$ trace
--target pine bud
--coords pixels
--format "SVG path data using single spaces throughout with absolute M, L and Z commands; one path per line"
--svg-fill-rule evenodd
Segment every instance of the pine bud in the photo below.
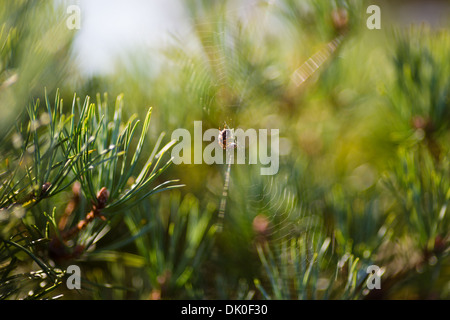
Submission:
M 339 8 L 332 11 L 332 19 L 333 25 L 336 31 L 340 33 L 345 32 L 348 25 L 349 19 L 347 10 L 342 8 Z
M 98 210 L 99 209 L 101 209 L 105 207 L 109 198 L 110 193 L 109 192 L 106 187 L 104 187 L 98 192 L 97 197 Z

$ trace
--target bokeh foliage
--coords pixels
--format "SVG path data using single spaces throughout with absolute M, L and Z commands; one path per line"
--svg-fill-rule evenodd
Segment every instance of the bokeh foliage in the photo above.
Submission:
M 450 179 L 449 157 L 450 125 L 450 28 L 386 26 L 380 31 L 366 30 L 365 1 L 269 1 L 243 6 L 242 10 L 231 9 L 230 1 L 191 1 L 182 2 L 192 22 L 185 34 L 175 35 L 164 49 L 132 52 L 127 59 L 118 61 L 110 75 L 80 76 L 70 50 L 74 35 L 65 28 L 65 4 L 33 1 L 2 2 L 0 9 L 0 106 L 2 114 L 0 151 L 0 298 L 49 298 L 63 294 L 63 298 L 133 299 L 375 299 L 448 299 L 450 295 L 449 225 Z M 179 127 L 193 131 L 193 122 L 202 120 L 203 129 L 224 127 L 280 130 L 280 170 L 275 176 L 260 176 L 260 165 L 232 165 L 222 233 L 215 228 L 227 167 L 220 165 L 170 165 L 170 133 Z M 326 57 L 300 86 L 292 78 L 303 63 L 320 52 Z M 74 263 L 82 268 L 82 290 L 73 291 L 65 289 L 65 267 Z M 368 290 L 366 268 L 372 264 L 382 267 L 381 290 Z M 77 231 L 79 222 L 87 223 Z

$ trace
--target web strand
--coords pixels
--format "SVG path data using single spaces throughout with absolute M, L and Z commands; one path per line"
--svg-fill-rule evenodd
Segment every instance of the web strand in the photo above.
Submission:
M 217 227 L 217 231 L 222 233 L 223 229 L 223 224 L 225 213 L 227 199 L 228 193 L 230 176 L 231 166 L 231 161 L 228 161 L 226 173 L 225 171 L 225 181 L 220 204 L 219 209 Z

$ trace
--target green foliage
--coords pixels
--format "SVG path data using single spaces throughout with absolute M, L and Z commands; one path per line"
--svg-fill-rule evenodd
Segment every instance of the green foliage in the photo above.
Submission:
M 200 281 L 196 272 L 203 263 L 208 252 L 211 248 L 215 229 L 212 222 L 213 213 L 216 205 L 208 203 L 204 209 L 200 208 L 199 202 L 196 198 L 189 194 L 180 200 L 180 193 L 171 193 L 160 198 L 157 203 L 151 200 L 143 202 L 136 215 L 125 217 L 126 223 L 133 235 L 139 235 L 143 227 L 148 226 L 144 235 L 137 238 L 136 243 L 139 255 L 144 258 L 147 273 L 149 278 L 152 295 L 163 298 L 189 298 L 200 297 L 205 293 L 197 292 L 198 288 L 192 283 Z
M 269 280 L 272 293 L 268 293 L 261 284 L 259 280 L 255 280 L 255 284 L 266 299 L 279 299 L 283 300 L 294 299 L 302 300 L 311 299 L 351 299 L 360 298 L 366 274 L 357 270 L 365 270 L 364 264 L 361 266 L 359 259 L 348 253 L 344 256 L 334 265 L 328 253 L 331 241 L 329 237 L 321 241 L 306 233 L 304 236 L 279 243 L 276 255 L 267 245 L 258 247 L 258 253 Z
M 71 61 L 72 34 L 64 26 L 64 5 L 17 0 L 0 6 L 0 299 L 61 297 L 107 299 L 398 299 L 448 299 L 450 295 L 449 269 L 450 219 L 448 212 L 450 197 L 449 147 L 450 131 L 449 28 L 390 28 L 380 31 L 367 31 L 364 18 L 367 1 L 281 1 L 267 1 L 235 10 L 230 1 L 188 1 L 183 3 L 192 23 L 189 35 L 173 36 L 164 49 L 135 51 L 126 59 L 117 62 L 114 73 L 82 78 Z M 229 191 L 224 193 L 225 165 L 172 165 L 167 153 L 175 143 L 160 133 L 180 128 L 193 129 L 193 122 L 201 120 L 204 130 L 226 126 L 231 128 L 280 129 L 280 170 L 274 177 L 260 176 L 260 165 L 231 165 Z M 65 268 L 72 263 L 82 268 L 82 290 L 67 291 Z M 378 265 L 382 268 L 381 290 L 367 290 L 367 266 Z M 219 202 L 226 199 L 224 221 L 218 221 Z M 101 91 L 118 95 L 114 103 Z M 222 233 L 215 227 L 218 222 L 224 224 Z
M 89 103 L 88 96 L 82 106 L 74 96 L 70 117 L 66 117 L 63 111 L 63 102 L 57 93 L 54 105 L 52 107 L 46 95 L 46 109 L 41 111 L 39 100 L 28 108 L 28 119 L 17 126 L 17 132 L 11 133 L 11 138 L 21 141 L 2 158 L 2 177 L 0 210 L 2 229 L 2 285 L 10 288 L 12 280 L 17 281 L 18 274 L 8 278 L 8 274 L 18 267 L 19 255 L 27 254 L 41 269 L 28 274 L 44 274 L 51 279 L 50 286 L 41 286 L 36 290 L 30 290 L 30 297 L 37 298 L 51 290 L 61 283 L 61 276 L 65 273 L 55 271 L 48 259 L 49 257 L 58 262 L 76 257 L 94 248 L 97 241 L 111 229 L 110 224 L 117 220 L 117 213 L 132 207 L 150 195 L 180 186 L 167 181 L 154 186 L 158 176 L 170 166 L 171 160 L 160 166 L 165 153 L 174 143 L 168 144 L 160 149 L 160 140 L 139 172 L 137 162 L 142 152 L 150 121 L 150 110 L 146 117 L 135 148 L 131 147 L 139 122 L 132 119 L 124 124 L 121 117 L 122 101 L 120 96 L 113 111 L 115 117 L 111 120 L 105 117 L 110 111 L 107 105 L 99 100 L 99 113 L 95 112 L 96 105 Z M 86 202 L 92 204 L 80 208 L 80 212 L 91 209 L 92 217 L 86 216 L 83 227 L 72 217 L 72 227 L 57 222 L 55 215 L 57 208 L 51 205 L 53 198 L 72 186 L 75 182 L 79 182 Z M 19 286 L 11 291 L 7 289 L 1 297 L 5 298 L 12 294 L 22 295 L 25 286 Z M 44 244 L 47 244 L 48 253 L 42 257 Z M 39 204 L 45 201 L 46 208 L 52 208 L 50 213 Z M 74 208 L 66 209 L 65 215 L 71 215 Z M 100 216 L 104 221 L 100 223 L 93 219 Z M 22 277 L 34 279 L 22 273 Z M 76 242 L 70 245 L 68 240 Z
M 71 82 L 75 79 L 67 80 L 69 74 L 73 74 L 73 61 L 69 53 L 73 35 L 65 26 L 63 4 L 44 3 L 34 0 L 30 1 L 24 0 L 17 1 L 1 1 L 0 10 L 0 108 L 2 115 L 0 122 L 0 130 L 2 136 L 16 118 L 31 99 L 42 95 L 45 86 L 50 92 Z

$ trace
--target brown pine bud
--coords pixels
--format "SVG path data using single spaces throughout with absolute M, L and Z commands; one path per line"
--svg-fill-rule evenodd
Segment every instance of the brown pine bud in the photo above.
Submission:
M 266 241 L 269 234 L 270 228 L 270 223 L 267 217 L 261 214 L 259 214 L 253 219 L 253 223 L 252 225 L 254 233 L 255 232 L 257 241 L 262 242 Z
M 336 31 L 340 33 L 345 32 L 348 26 L 349 18 L 347 10 L 342 8 L 339 8 L 332 11 L 332 19 L 333 25 Z
M 106 205 L 110 194 L 106 187 L 104 187 L 98 192 L 97 197 L 97 205 L 98 205 L 97 209 L 103 209 Z
M 41 188 L 41 196 L 46 194 L 51 187 L 53 185 L 49 182 L 47 182 L 43 184 Z

